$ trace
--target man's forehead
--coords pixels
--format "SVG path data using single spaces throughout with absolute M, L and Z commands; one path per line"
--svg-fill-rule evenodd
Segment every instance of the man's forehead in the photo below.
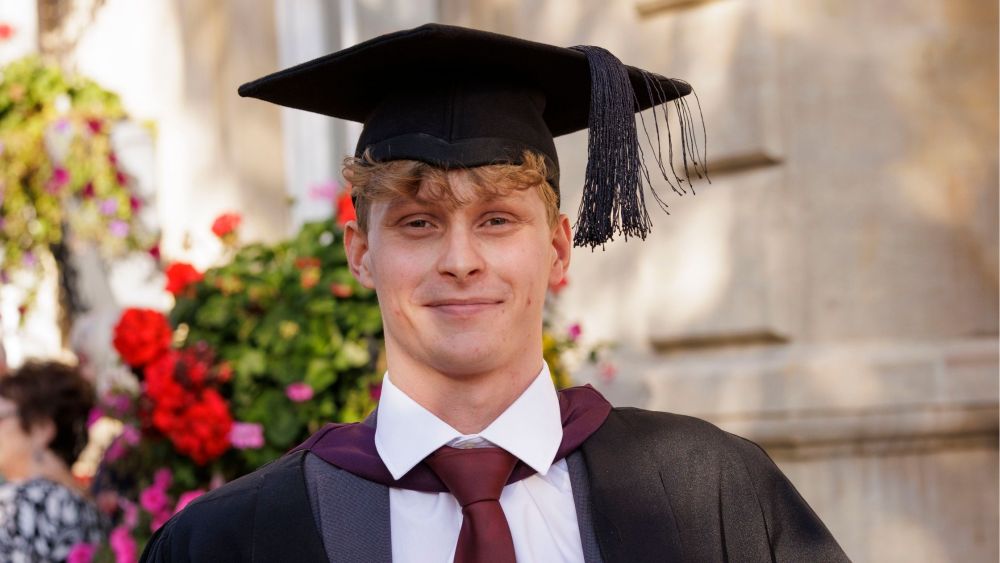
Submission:
M 481 204 L 507 202 L 524 202 L 532 190 L 525 187 L 496 185 L 483 185 L 470 181 L 467 177 L 451 174 L 457 171 L 449 171 L 447 183 L 424 180 L 412 193 L 398 192 L 386 201 L 389 210 L 405 207 L 416 206 L 442 207 L 450 209 Z

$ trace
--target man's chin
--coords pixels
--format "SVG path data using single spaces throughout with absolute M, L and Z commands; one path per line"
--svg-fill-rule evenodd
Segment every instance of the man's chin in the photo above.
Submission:
M 495 371 L 503 367 L 504 363 L 498 360 L 500 356 L 497 351 L 483 349 L 463 350 L 456 346 L 446 350 L 437 351 L 430 364 L 436 371 L 453 379 L 472 379 L 487 373 Z

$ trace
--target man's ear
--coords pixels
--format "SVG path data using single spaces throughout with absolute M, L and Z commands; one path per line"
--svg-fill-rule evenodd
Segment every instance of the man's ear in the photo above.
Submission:
M 344 245 L 348 263 L 352 274 L 361 285 L 369 289 L 374 289 L 374 283 L 369 266 L 368 253 L 369 249 L 367 235 L 360 230 L 356 220 L 351 220 L 345 224 Z
M 571 229 L 568 217 L 561 213 L 552 233 L 553 257 L 553 263 L 550 271 L 549 288 L 554 289 L 560 286 L 567 274 L 570 263 L 572 244 L 572 240 Z

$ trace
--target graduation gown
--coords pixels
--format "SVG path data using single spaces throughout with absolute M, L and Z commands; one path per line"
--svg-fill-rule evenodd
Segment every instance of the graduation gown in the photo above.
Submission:
M 580 496 L 573 482 L 579 520 L 591 527 L 603 562 L 678 561 L 704 562 L 725 561 L 848 561 L 845 554 L 810 507 L 759 446 L 696 418 L 631 408 L 616 408 L 579 449 L 585 469 L 587 494 Z M 356 478 L 327 493 L 343 501 L 337 530 L 318 530 L 305 473 L 306 451 L 297 451 L 199 498 L 155 533 L 142 556 L 142 561 L 157 562 L 175 561 L 212 562 L 243 561 L 327 561 L 331 559 L 386 561 L 390 536 L 376 541 L 359 541 L 375 522 L 388 523 L 388 487 Z

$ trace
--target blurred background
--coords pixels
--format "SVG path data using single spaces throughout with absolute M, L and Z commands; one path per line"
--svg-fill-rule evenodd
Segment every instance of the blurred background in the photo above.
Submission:
M 171 308 L 159 261 L 182 260 L 202 271 L 218 263 L 227 250 L 208 227 L 222 212 L 240 213 L 244 240 L 284 241 L 308 222 L 332 216 L 342 156 L 352 153 L 360 126 L 239 98 L 235 88 L 245 81 L 394 30 L 433 21 L 479 28 L 559 45 L 595 44 L 609 49 L 625 62 L 692 83 L 705 118 L 711 183 L 695 184 L 696 195 L 673 196 L 663 184 L 671 216 L 655 216 L 653 233 L 645 243 L 614 241 L 602 253 L 578 249 L 558 307 L 582 342 L 607 348 L 598 363 L 580 362 L 573 379 L 598 386 L 615 403 L 696 415 L 762 443 L 856 561 L 997 561 L 998 543 L 998 3 L 975 0 L 336 0 L 1 0 L 0 5 L 0 66 L 36 53 L 116 94 L 129 119 L 109 135 L 122 169 L 146 203 L 134 212 L 133 229 L 159 234 L 157 254 L 99 251 L 99 244 L 65 242 L 62 258 L 30 257 L 40 263 L 31 276 L 7 278 L 0 293 L 1 343 L 9 366 L 33 357 L 86 355 L 100 389 L 125 378 L 110 341 L 123 307 Z M 586 131 L 558 139 L 565 201 L 577 201 L 585 167 Z M 73 284 L 84 307 L 68 307 L 58 288 Z M 71 282 L 57 263 L 73 264 Z

